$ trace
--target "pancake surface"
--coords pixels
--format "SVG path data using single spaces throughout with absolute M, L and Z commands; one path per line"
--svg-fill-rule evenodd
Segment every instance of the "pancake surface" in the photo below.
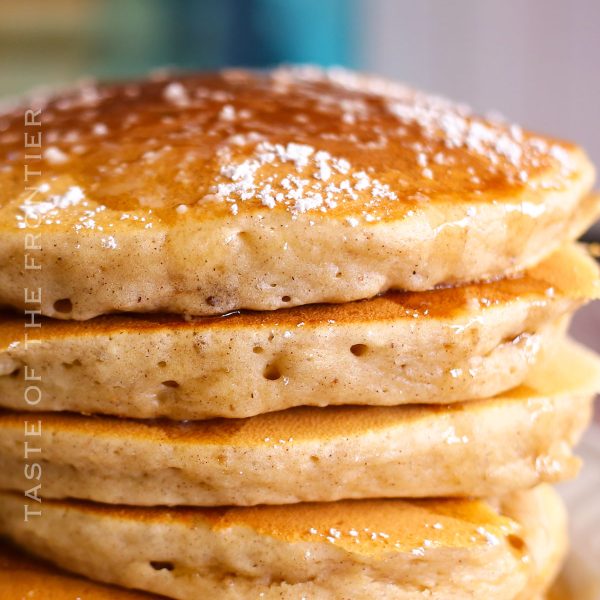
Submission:
M 42 436 L 35 441 L 43 450 L 44 496 L 58 498 L 70 497 L 118 504 L 149 505 L 230 505 L 278 504 L 308 501 L 329 501 L 347 498 L 455 496 L 487 497 L 575 476 L 580 462 L 572 455 L 572 448 L 589 422 L 593 397 L 600 389 L 600 361 L 578 346 L 563 343 L 562 348 L 540 362 L 523 385 L 493 399 L 439 407 L 432 406 L 299 408 L 240 420 L 223 419 L 189 423 L 131 421 L 60 414 L 0 413 L 0 457 L 5 467 L 0 471 L 0 489 L 26 490 L 28 484 L 23 475 L 23 423 L 31 427 L 41 422 Z
M 159 600 L 165 597 L 122 589 L 93 582 L 57 569 L 48 564 L 37 560 L 25 555 L 12 546 L 0 539 L 0 599 L 5 600 Z
M 465 597 L 513 599 L 542 588 L 558 566 L 565 549 L 565 514 L 557 494 L 545 486 L 521 493 L 496 509 L 482 501 L 436 500 L 415 501 L 383 500 L 246 508 L 186 509 L 161 510 L 111 507 L 84 503 L 44 501 L 43 517 L 29 525 L 22 520 L 23 500 L 12 494 L 0 494 L 0 530 L 38 554 L 70 570 L 129 587 L 141 588 L 182 600 L 205 598 L 242 599 L 252 597 L 294 599 L 304 596 L 316 600 L 346 597 L 361 600 L 380 598 L 410 600 L 422 598 L 424 593 L 435 599 Z
M 214 417 L 240 418 L 301 405 L 323 406 L 345 404 L 394 405 L 412 403 L 447 403 L 489 397 L 521 384 L 537 358 L 541 346 L 554 344 L 562 328 L 554 322 L 600 294 L 598 267 L 582 248 L 567 245 L 521 276 L 488 283 L 416 293 L 391 292 L 379 298 L 340 305 L 320 305 L 262 313 L 246 313 L 220 318 L 183 319 L 171 316 L 103 316 L 85 323 L 44 320 L 38 329 L 27 329 L 22 316 L 5 314 L 0 320 L 0 406 L 23 411 L 23 374 L 25 366 L 42 377 L 43 401 L 26 409 L 48 411 L 61 410 L 142 418 L 202 419 Z M 42 341 L 25 345 L 25 335 Z
M 595 175 L 583 151 L 571 144 L 525 132 L 520 127 L 478 118 L 462 106 L 390 82 L 345 71 L 304 68 L 258 73 L 235 71 L 204 75 L 168 76 L 111 85 L 89 85 L 49 98 L 32 99 L 28 104 L 43 109 L 43 159 L 28 165 L 43 172 L 26 183 L 38 192 L 24 191 L 22 163 L 24 108 L 0 115 L 0 218 L 0 303 L 24 308 L 23 288 L 43 287 L 42 311 L 50 317 L 84 319 L 114 311 L 220 314 L 236 309 L 269 309 L 320 302 L 343 302 L 372 296 L 390 289 L 425 290 L 440 285 L 499 276 L 534 264 L 567 239 L 573 239 L 591 223 L 599 210 L 599 198 L 586 197 Z M 53 240 L 30 257 L 42 270 L 24 270 L 24 235 L 29 232 Z M 34 124 L 29 127 L 32 137 L 41 128 Z

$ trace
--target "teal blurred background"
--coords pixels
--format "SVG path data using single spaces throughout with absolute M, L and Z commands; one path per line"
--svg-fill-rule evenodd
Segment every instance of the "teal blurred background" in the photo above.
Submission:
M 286 62 L 305 62 L 354 66 L 360 51 L 357 42 L 356 2 L 352 0 L 57 0 L 9 2 L 0 0 L 0 91 L 3 95 L 20 92 L 35 85 L 68 81 L 84 75 L 106 78 L 124 77 L 144 73 L 157 66 L 174 65 L 185 68 L 213 69 L 228 65 L 263 66 Z

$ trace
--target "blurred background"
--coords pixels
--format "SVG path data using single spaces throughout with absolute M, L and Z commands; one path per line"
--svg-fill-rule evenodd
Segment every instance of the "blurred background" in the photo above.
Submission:
M 468 103 L 481 111 L 495 110 L 529 128 L 576 141 L 587 149 L 595 163 L 600 166 L 600 2 L 596 0 L 403 0 L 51 0 L 0 0 L 0 97 L 17 94 L 35 86 L 63 84 L 87 76 L 114 78 L 134 76 L 164 65 L 201 69 L 235 65 L 259 67 L 285 62 L 308 62 L 326 65 L 342 65 L 387 75 Z M 576 335 L 600 351 L 600 302 L 579 313 L 575 325 Z M 600 241 L 600 227 L 596 227 L 587 235 Z

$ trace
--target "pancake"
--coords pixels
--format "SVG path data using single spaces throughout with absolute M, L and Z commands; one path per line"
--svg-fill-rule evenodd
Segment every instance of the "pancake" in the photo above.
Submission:
M 392 288 L 416 291 L 506 275 L 536 263 L 565 241 L 574 239 L 592 223 L 600 210 L 600 198 L 586 195 L 592 187 L 595 172 L 583 151 L 572 144 L 524 131 L 518 126 L 478 117 L 463 106 L 388 81 L 337 69 L 299 68 L 260 72 L 228 71 L 213 74 L 167 75 L 132 82 L 98 85 L 88 83 L 55 96 L 32 98 L 25 105 L 0 113 L 0 277 L 0 304 L 29 309 L 22 290 L 44 289 L 39 303 L 43 314 L 57 318 L 84 319 L 116 311 L 159 311 L 200 315 L 221 314 L 240 309 L 267 310 L 312 303 L 336 303 L 371 297 Z
M 159 600 L 166 597 L 153 595 L 95 583 L 52 567 L 48 564 L 32 558 L 22 553 L 11 545 L 0 541 L 0 598 L 14 600 L 18 598 L 26 598 L 34 600 L 73 600 L 77 597 L 81 600 Z M 547 597 L 553 600 L 576 600 L 564 594 L 560 594 L 552 587 L 552 594 Z M 541 600 L 547 596 L 536 596 L 536 600 Z M 527 600 L 534 600 L 531 595 L 526 596 Z M 551 560 L 548 566 L 553 566 Z
M 597 266 L 581 247 L 567 246 L 521 276 L 489 283 L 417 293 L 389 293 L 379 298 L 340 305 L 321 305 L 261 313 L 243 313 L 220 318 L 183 319 L 171 316 L 104 316 L 85 323 L 44 320 L 38 329 L 26 328 L 23 317 L 5 314 L 0 323 L 0 406 L 19 410 L 68 411 L 109 414 L 134 418 L 204 419 L 214 417 L 241 418 L 300 405 L 320 406 L 346 404 L 393 405 L 412 403 L 447 403 L 489 397 L 521 384 L 544 345 L 553 345 L 562 327 L 554 322 L 600 292 Z M 42 400 L 36 405 L 27 405 L 23 398 L 25 367 L 41 378 Z M 25 343 L 25 335 L 42 343 Z
M 0 530 L 32 552 L 70 570 L 102 581 L 164 594 L 181 600 L 204 598 L 235 599 L 249 598 L 284 599 L 384 598 L 406 600 L 421 599 L 476 598 L 497 599 L 532 598 L 557 569 L 566 548 L 565 515 L 559 498 L 552 488 L 541 486 L 497 505 L 471 500 L 383 500 L 243 508 L 187 509 L 154 509 L 111 507 L 88 503 L 44 501 L 43 516 L 34 522 L 24 523 L 22 497 L 0 493 Z
M 526 590 L 517 596 L 517 600 L 531 600 L 544 598 L 555 581 L 565 558 L 568 549 L 567 518 L 565 511 L 565 506 L 555 490 L 549 486 L 543 485 L 531 491 L 521 491 L 504 498 L 502 507 L 506 514 L 516 521 L 526 525 L 525 537 L 529 537 L 529 547 L 537 550 L 531 554 L 532 566 L 532 573 Z
M 421 406 L 300 408 L 239 420 L 219 420 L 182 423 L 133 421 L 52 413 L 0 413 L 0 489 L 22 490 L 32 486 L 23 473 L 23 427 L 42 429 L 42 437 L 30 438 L 43 452 L 33 460 L 42 465 L 44 496 L 58 498 L 71 497 L 109 503 L 143 505 L 235 505 L 280 504 L 307 501 L 329 501 L 347 498 L 466 496 L 487 497 L 575 476 L 580 463 L 571 450 L 589 421 L 593 396 L 600 388 L 600 360 L 574 345 L 565 346 L 540 363 L 523 386 L 492 399 L 440 407 Z
M 148 594 L 96 583 L 79 577 L 53 567 L 49 564 L 27 556 L 13 546 L 0 540 L 0 598 L 8 600 L 15 600 L 21 598 L 36 600 L 73 600 L 77 597 L 81 600 L 159 600 L 166 597 Z M 547 597 L 553 600 L 571 600 L 570 596 L 560 594 L 552 587 L 552 594 Z M 534 600 L 530 595 L 526 600 Z M 540 597 L 535 600 L 541 600 L 547 596 Z
M 10 544 L 0 540 L 0 597 L 4 600 L 159 600 L 164 597 L 109 586 L 93 582 L 57 569 L 51 565 L 32 558 L 24 554 Z

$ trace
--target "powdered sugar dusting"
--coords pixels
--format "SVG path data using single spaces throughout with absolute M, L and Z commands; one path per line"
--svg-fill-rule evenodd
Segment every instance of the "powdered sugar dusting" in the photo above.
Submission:
M 304 67 L 277 69 L 271 72 L 232 71 L 214 74 L 180 75 L 164 73 L 139 82 L 111 85 L 82 82 L 73 89 L 43 97 L 44 125 L 42 148 L 44 180 L 49 181 L 61 198 L 68 186 L 76 184 L 86 196 L 78 205 L 53 208 L 61 213 L 59 219 L 85 227 L 107 226 L 128 207 L 125 219 L 132 227 L 152 227 L 150 220 L 163 218 L 158 209 L 166 209 L 181 219 L 193 219 L 200 210 L 211 210 L 211 201 L 221 203 L 235 215 L 254 205 L 277 210 L 283 208 L 295 218 L 302 214 L 334 213 L 351 226 L 396 216 L 443 197 L 465 202 L 478 195 L 482 201 L 517 198 L 523 191 L 539 192 L 541 201 L 547 190 L 567 189 L 589 167 L 570 145 L 533 135 L 497 116 L 477 117 L 468 107 L 394 82 L 341 69 Z M 6 197 L 20 197 L 17 174 L 23 156 L 23 111 L 0 112 L 0 174 Z M 108 207 L 104 214 L 95 209 L 99 204 Z
M 44 156 L 48 163 L 56 165 L 66 163 L 69 159 L 68 155 L 58 148 L 53 146 L 49 146 L 44 152 Z
M 95 123 L 92 130 L 94 134 L 94 135 L 101 136 L 107 135 L 108 133 L 108 129 L 106 125 L 102 123 Z
M 227 146 L 219 154 L 221 162 L 220 173 L 222 180 L 212 191 L 219 199 L 232 203 L 232 213 L 237 214 L 239 201 L 259 200 L 264 207 L 284 206 L 294 215 L 316 210 L 323 212 L 335 208 L 338 204 L 358 199 L 360 194 L 367 194 L 367 204 L 375 205 L 382 199 L 396 200 L 397 196 L 387 185 L 361 171 L 351 173 L 351 166 L 348 160 L 333 156 L 328 152 L 306 144 L 291 143 L 283 144 L 262 141 L 254 147 L 249 156 L 239 162 L 232 159 L 230 150 Z M 272 167 L 289 166 L 289 169 L 279 169 L 274 173 Z
M 234 121 L 236 118 L 236 113 L 235 108 L 231 105 L 224 105 L 222 109 L 219 114 L 219 119 L 226 121 Z
M 495 165 L 503 158 L 516 167 L 522 167 L 523 150 L 521 146 L 522 134 L 520 127 L 513 126 L 508 129 L 473 118 L 468 108 L 452 103 L 446 99 L 414 91 L 405 93 L 404 97 L 391 100 L 387 103 L 388 110 L 403 122 L 414 122 L 421 127 L 426 139 L 441 140 L 445 147 L 449 149 L 464 147 Z M 426 166 L 426 155 L 421 152 L 418 156 L 419 166 Z M 424 169 L 422 173 L 424 177 L 431 178 L 432 169 Z
M 164 87 L 163 94 L 164 98 L 168 101 L 175 105 L 183 107 L 189 105 L 190 99 L 187 91 L 185 87 L 179 82 L 171 82 Z
M 47 223 L 53 218 L 58 216 L 64 210 L 78 205 L 84 200 L 85 196 L 83 190 L 77 186 L 70 186 L 64 194 L 59 194 L 51 195 L 46 199 L 40 201 L 36 201 L 35 194 L 28 198 L 21 204 L 20 209 L 25 216 L 17 215 L 18 228 L 25 228 L 27 221 L 35 221 L 43 217 Z M 39 186 L 38 193 L 46 193 L 49 189 L 48 184 Z
M 353 92 L 379 97 L 385 104 L 388 111 L 404 125 L 414 123 L 421 127 L 425 142 L 441 142 L 448 150 L 465 148 L 488 163 L 492 172 L 504 160 L 515 169 L 507 174 L 513 182 L 526 180 L 523 173 L 532 152 L 543 153 L 548 152 L 548 144 L 542 139 L 534 136 L 526 137 L 519 125 L 507 123 L 496 115 L 491 115 L 485 120 L 475 116 L 467 105 L 453 102 L 442 97 L 422 92 L 401 84 L 379 77 L 361 74 L 338 67 L 324 70 L 313 66 L 302 66 L 275 70 L 271 76 L 278 82 L 285 82 L 289 86 L 295 80 L 317 83 L 327 82 Z M 570 155 L 560 144 L 550 147 L 550 156 L 558 162 L 563 174 L 568 174 L 573 167 Z M 417 157 L 423 178 L 432 179 L 433 171 L 425 162 L 426 155 L 420 147 Z M 343 122 L 352 124 L 356 122 L 356 112 L 346 109 L 342 115 Z M 449 162 L 443 153 L 437 152 L 433 162 L 440 165 Z M 406 130 L 401 126 L 396 133 L 405 134 Z M 353 106 L 347 99 L 342 107 Z M 354 106 L 361 104 L 354 100 Z

